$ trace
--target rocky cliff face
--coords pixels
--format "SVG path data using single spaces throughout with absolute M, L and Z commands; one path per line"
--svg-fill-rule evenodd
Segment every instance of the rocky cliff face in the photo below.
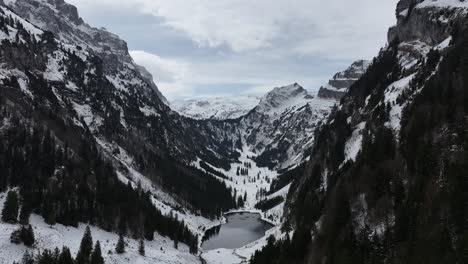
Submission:
M 464 16 L 465 11 L 454 7 L 463 5 L 464 1 L 435 1 L 410 0 L 406 1 L 402 1 L 398 4 L 397 11 L 397 25 L 389 30 L 388 38 L 390 43 L 397 39 L 401 42 L 419 41 L 431 46 L 437 45 L 447 38 L 451 33 L 453 29 L 454 23 L 459 23 Z
M 266 98 L 273 103 L 269 108 L 276 113 L 272 115 L 266 111 L 256 111 L 242 121 L 193 120 L 179 115 L 169 109 L 167 101 L 158 90 L 149 73 L 143 68 L 135 64 L 129 55 L 126 43 L 117 36 L 103 29 L 94 28 L 85 23 L 77 14 L 76 8 L 61 0 L 33 0 L 15 1 L 11 0 L 5 3 L 17 13 L 40 28 L 51 31 L 60 42 L 82 53 L 102 60 L 102 76 L 109 85 L 109 92 L 114 96 L 106 99 L 114 114 L 114 125 L 119 129 L 112 129 L 121 142 L 117 143 L 135 157 L 141 154 L 125 138 L 143 143 L 148 140 L 151 151 L 179 159 L 182 163 L 190 164 L 199 158 L 218 168 L 229 170 L 230 164 L 236 160 L 239 151 L 248 146 L 260 155 L 272 156 L 274 152 L 275 158 L 259 158 L 265 166 L 282 167 L 292 165 L 292 157 L 297 161 L 304 159 L 302 152 L 309 147 L 312 141 L 307 139 L 312 135 L 315 127 L 333 103 L 317 100 L 319 110 L 315 110 L 313 104 L 304 104 L 302 100 L 294 107 L 289 99 L 302 96 L 293 94 L 278 99 Z M 96 107 L 102 103 L 99 99 L 91 104 L 86 100 L 87 96 L 78 89 L 71 99 L 79 109 L 77 119 L 85 119 L 92 132 L 102 137 L 104 120 L 111 118 L 100 114 L 104 111 Z M 57 81 L 72 82 L 65 76 L 53 80 Z M 289 131 L 289 137 L 279 137 L 280 132 Z M 275 140 L 269 140 L 268 133 L 275 133 Z M 281 106 L 281 99 L 285 100 L 284 104 L 289 104 L 289 108 Z M 296 134 L 300 141 L 292 140 Z M 75 85 L 79 88 L 81 83 L 72 83 Z M 288 165 L 281 164 L 289 160 Z M 95 101 L 95 97 L 87 100 Z M 300 117 L 294 113 L 302 113 Z M 271 96 L 278 94 L 272 92 Z M 58 94 L 63 91 L 58 89 Z
M 309 93 L 304 88 L 297 84 L 293 84 L 288 86 L 280 87 L 274 89 L 261 99 L 260 103 L 250 112 L 239 120 L 239 128 L 243 137 L 243 143 L 260 155 L 255 159 L 259 165 L 277 169 L 286 168 L 302 162 L 308 156 L 307 152 L 314 140 L 313 138 L 315 129 L 329 114 L 336 101 L 331 99 L 323 99 Z
M 292 184 L 285 209 L 289 218 L 284 222 L 284 231 L 294 230 L 293 236 L 268 245 L 266 249 L 254 257 L 252 263 L 402 263 L 429 262 L 465 263 L 468 237 L 464 227 L 467 223 L 468 210 L 461 201 L 468 199 L 464 171 L 468 164 L 467 136 L 468 116 L 466 111 L 468 86 L 465 61 L 468 56 L 467 2 L 456 0 L 422 1 L 400 1 L 397 12 L 398 24 L 389 31 L 389 45 L 384 48 L 363 76 L 351 86 L 338 107 L 317 133 L 310 160 L 302 176 Z
M 245 147 L 257 154 L 256 161 L 260 166 L 265 166 L 271 169 L 284 169 L 302 162 L 308 158 L 309 151 L 314 142 L 314 131 L 330 113 L 332 108 L 345 93 L 349 87 L 359 79 L 369 66 L 369 62 L 361 60 L 355 62 L 345 70 L 335 74 L 326 87 L 322 87 L 318 94 L 311 94 L 298 84 L 275 88 L 264 96 L 258 103 L 247 104 L 240 107 L 235 102 L 229 103 L 230 101 L 217 103 L 217 99 L 180 101 L 173 103 L 172 107 L 186 115 L 199 119 L 200 117 L 218 119 L 223 119 L 218 117 L 228 115 L 236 119 L 227 121 L 238 136 L 238 147 L 241 151 Z M 238 108 L 244 108 L 243 114 L 234 116 L 231 114 L 241 112 Z M 250 108 L 244 109 L 251 104 Z
M 189 194 L 179 191 L 187 184 L 201 191 L 212 187 L 226 195 L 228 207 L 233 207 L 231 192 L 224 184 L 214 187 L 220 182 L 189 165 L 200 158 L 218 167 L 229 169 L 231 163 L 237 160 L 238 155 L 234 147 L 237 137 L 230 125 L 213 122 L 200 122 L 185 118 L 170 110 L 159 95 L 155 85 L 148 82 L 149 76 L 143 76 L 126 52 L 126 44 L 110 33 L 89 27 L 77 18 L 73 8 L 68 6 L 62 1 L 38 1 L 8 1 L 6 6 L 2 6 L 3 12 L 14 14 L 13 20 L 7 15 L 2 15 L 2 28 L 0 49 L 2 88 L 2 105 L 9 107 L 11 111 L 19 111 L 23 119 L 49 128 L 70 146 L 78 147 L 80 136 L 92 137 L 104 158 L 112 163 L 121 177 L 135 183 L 142 180 L 149 181 L 146 188 L 163 201 L 171 201 L 172 206 L 181 206 L 211 214 L 204 203 L 195 200 L 204 196 Z M 54 29 L 54 25 L 59 24 L 57 35 L 42 28 Z M 56 121 L 59 125 L 49 125 L 49 118 L 44 119 L 44 115 Z M 22 13 L 26 19 L 14 13 Z
M 318 94 L 319 97 L 324 98 L 333 98 L 338 100 L 345 95 L 349 87 L 359 79 L 365 72 L 369 66 L 370 62 L 364 60 L 360 60 L 353 63 L 349 68 L 344 71 L 338 73 L 331 79 L 329 81 L 327 85 L 320 88 Z
M 124 74 L 126 79 L 137 79 L 142 78 L 150 86 L 155 90 L 159 98 L 167 105 L 167 100 L 159 91 L 152 78 L 148 78 L 148 72 L 142 67 L 135 64 L 128 52 L 127 43 L 116 35 L 109 32 L 105 29 L 94 28 L 84 22 L 78 14 L 76 7 L 67 3 L 63 0 L 11 0 L 6 2 L 8 6 L 18 14 L 40 28 L 51 32 L 64 43 L 79 46 L 84 49 L 103 59 L 103 63 L 105 74 L 112 78 L 118 78 L 118 74 Z

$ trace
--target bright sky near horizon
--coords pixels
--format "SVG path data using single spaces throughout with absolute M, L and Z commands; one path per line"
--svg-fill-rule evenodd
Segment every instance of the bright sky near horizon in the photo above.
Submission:
M 81 16 L 92 26 L 103 27 L 125 39 L 136 62 L 146 67 L 154 76 L 155 82 L 168 99 L 185 98 L 203 96 L 229 96 L 251 94 L 258 95 L 263 94 L 275 87 L 297 82 L 309 90 L 316 90 L 336 72 L 345 68 L 357 59 L 372 59 L 385 44 L 388 28 L 395 23 L 395 8 L 397 0 L 331 0 L 325 1 L 315 0 L 106 0 L 66 0 L 78 7 Z

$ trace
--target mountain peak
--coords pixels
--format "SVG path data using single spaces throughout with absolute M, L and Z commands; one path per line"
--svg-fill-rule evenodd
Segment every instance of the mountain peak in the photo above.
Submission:
M 334 75 L 333 80 L 329 80 L 331 85 L 333 81 L 348 80 L 356 80 L 360 78 L 365 72 L 369 66 L 371 62 L 364 60 L 359 60 L 354 62 L 345 70 Z M 336 88 L 347 88 L 350 86 L 344 83 L 336 83 L 335 89 Z
M 261 103 L 270 103 L 274 106 L 280 104 L 282 99 L 287 99 L 304 96 L 308 95 L 308 93 L 303 87 L 296 83 L 289 85 L 280 87 L 276 87 L 267 94 L 265 95 L 261 101 Z
M 303 87 L 296 83 L 293 84 L 289 85 L 275 88 L 262 98 L 259 104 L 256 109 L 257 111 L 267 113 L 280 113 L 292 106 L 297 106 L 302 105 L 314 97 L 308 93 Z
M 328 84 L 325 86 L 320 88 L 318 96 L 322 98 L 332 98 L 339 99 L 346 93 L 347 89 L 363 75 L 366 71 L 370 65 L 370 61 L 362 60 L 357 60 L 350 65 L 346 70 L 336 73 L 333 78 L 329 80 Z

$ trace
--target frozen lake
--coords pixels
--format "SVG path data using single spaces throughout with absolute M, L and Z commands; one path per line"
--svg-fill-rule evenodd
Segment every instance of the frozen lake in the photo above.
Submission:
M 239 248 L 252 242 L 264 236 L 266 231 L 273 227 L 272 225 L 262 220 L 260 215 L 255 213 L 235 213 L 226 215 L 227 223 L 210 229 L 205 234 L 204 241 L 201 247 L 206 251 L 221 248 L 232 249 Z

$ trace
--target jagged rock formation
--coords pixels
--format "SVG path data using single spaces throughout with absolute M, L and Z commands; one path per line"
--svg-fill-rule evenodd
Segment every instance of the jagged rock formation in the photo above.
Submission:
M 468 198 L 466 175 L 465 171 L 468 165 L 467 106 L 468 77 L 466 67 L 468 52 L 467 2 L 456 0 L 399 1 L 398 9 L 398 25 L 389 31 L 389 45 L 383 49 L 363 76 L 352 86 L 317 134 L 311 157 L 302 176 L 292 184 L 285 209 L 288 217 L 283 230 L 294 230 L 294 235 L 269 245 L 254 257 L 252 263 L 415 263 L 419 262 L 442 263 L 465 263 L 468 244 L 467 221 L 468 209 L 464 203 Z
M 277 169 L 284 168 L 300 163 L 307 157 L 307 152 L 314 140 L 313 138 L 315 129 L 330 112 L 336 101 L 328 99 L 322 99 L 308 93 L 304 88 L 297 84 L 276 88 L 266 95 L 253 110 L 239 120 L 240 133 L 243 137 L 243 142 L 259 155 L 256 159 L 258 165 Z
M 314 132 L 331 111 L 333 107 L 352 84 L 358 80 L 369 66 L 369 62 L 361 60 L 355 62 L 345 70 L 334 75 L 333 79 L 329 80 L 329 85 L 320 89 L 318 95 L 311 94 L 298 84 L 275 88 L 263 97 L 257 105 L 246 108 L 246 104 L 239 108 L 236 103 L 223 100 L 219 103 L 215 101 L 198 100 L 180 101 L 173 103 L 172 107 L 188 116 L 204 119 L 208 118 L 225 119 L 219 117 L 237 117 L 236 119 L 228 121 L 238 139 L 238 149 L 245 147 L 257 154 L 255 160 L 259 166 L 265 166 L 271 169 L 284 169 L 302 162 L 308 158 L 309 151 L 314 142 Z M 224 108 L 228 105 L 227 109 L 218 110 L 220 104 Z M 244 111 L 246 115 L 241 115 Z
M 323 86 L 319 89 L 318 96 L 322 98 L 331 98 L 339 100 L 345 95 L 349 87 L 359 79 L 365 72 L 369 66 L 370 62 L 364 60 L 360 60 L 353 63 L 349 68 L 344 71 L 338 73 L 331 79 L 329 81 L 327 85 Z
M 84 22 L 78 14 L 76 7 L 67 3 L 63 0 L 10 0 L 7 3 L 15 12 L 40 28 L 50 31 L 64 43 L 79 46 L 92 53 L 100 57 L 103 61 L 104 72 L 111 78 L 122 82 L 143 77 L 143 80 L 154 89 L 160 99 L 167 105 L 167 100 L 159 91 L 149 74 L 144 67 L 135 64 L 128 51 L 127 43 L 116 35 L 109 32 L 104 28 L 94 28 Z

